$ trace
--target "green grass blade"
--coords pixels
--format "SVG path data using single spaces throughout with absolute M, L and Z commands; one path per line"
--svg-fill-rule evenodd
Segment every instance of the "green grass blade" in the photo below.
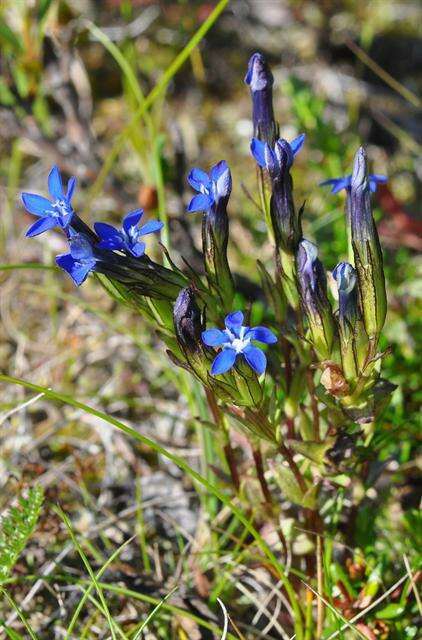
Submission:
M 29 635 L 32 640 L 39 640 L 38 637 L 33 630 L 27 620 L 23 612 L 18 605 L 10 595 L 4 588 L 0 587 L 0 594 L 2 594 L 8 602 L 9 604 L 16 612 L 21 621 Z
M 17 270 L 32 269 L 60 271 L 60 269 L 53 265 L 46 265 L 38 263 L 18 263 L 16 264 L 0 264 L 0 271 L 8 271 Z
M 96 589 L 104 611 L 104 614 L 107 620 L 113 640 L 116 640 L 115 629 L 114 630 L 115 625 L 110 613 L 101 588 L 93 571 L 86 555 L 76 537 L 69 519 L 60 507 L 56 507 L 55 510 L 63 521 L 70 534 L 72 541 L 80 556 Z
M 146 618 L 141 624 L 141 626 L 136 630 L 132 640 L 140 640 L 142 631 L 144 630 L 164 604 L 171 596 L 177 589 L 178 587 L 176 586 L 157 604 Z
M 84 592 L 83 596 L 79 602 L 73 614 L 70 622 L 66 631 L 65 640 L 70 640 L 71 634 L 73 630 L 83 607 L 91 592 L 94 587 L 94 583 L 91 583 L 87 589 Z M 98 581 L 108 567 L 128 544 L 133 540 L 135 536 L 133 536 L 127 540 L 120 546 L 115 551 L 99 570 L 96 574 L 96 580 Z
M 103 31 L 90 21 L 88 19 L 85 23 L 88 29 L 91 33 L 105 48 L 112 56 L 121 69 L 134 96 L 137 101 L 140 108 L 142 108 L 145 102 L 145 98 L 140 85 L 130 64 L 122 52 L 108 37 Z M 150 122 L 149 112 L 147 111 L 142 114 L 146 121 Z
M 199 44 L 224 10 L 228 4 L 230 0 L 220 0 L 214 9 L 208 17 L 202 24 L 185 47 L 176 57 L 163 74 L 160 79 L 145 99 L 142 105 L 134 115 L 128 124 L 117 138 L 104 163 L 103 166 L 85 199 L 85 211 L 89 211 L 92 202 L 102 190 L 106 179 L 113 165 L 121 151 L 132 128 L 161 95 L 166 89 L 171 80 L 183 65 L 189 58 L 192 52 Z

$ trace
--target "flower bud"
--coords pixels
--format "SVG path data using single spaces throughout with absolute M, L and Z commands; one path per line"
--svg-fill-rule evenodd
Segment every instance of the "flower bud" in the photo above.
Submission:
M 267 142 L 272 148 L 278 135 L 278 126 L 274 119 L 272 89 L 273 85 L 273 76 L 267 63 L 263 55 L 259 53 L 254 53 L 249 60 L 248 69 L 245 79 L 245 83 L 249 85 L 251 92 L 253 108 L 252 119 L 253 117 L 254 136 L 261 140 Z
M 173 315 L 175 332 L 179 343 L 183 351 L 187 351 L 191 353 L 198 353 L 201 349 L 202 344 L 201 335 L 204 328 L 201 317 L 201 312 L 196 302 L 193 288 L 189 287 L 182 290 L 179 294 L 174 305 L 174 310 Z
M 296 259 L 298 285 L 302 307 L 308 321 L 311 342 L 319 358 L 323 360 L 329 359 L 332 347 L 334 334 L 334 323 L 331 306 L 327 296 L 327 287 L 325 271 L 322 264 L 317 257 L 318 253 L 316 245 L 304 239 L 299 244 Z
M 361 147 L 356 153 L 352 178 L 350 200 L 351 236 L 355 265 L 359 287 L 359 295 L 365 329 L 370 340 L 376 342 L 384 324 L 387 306 L 382 253 L 378 235 L 372 215 L 370 199 L 370 188 L 367 171 L 367 159 L 365 150 Z
M 274 153 L 277 160 L 269 171 L 272 182 L 272 191 L 270 203 L 270 210 L 276 245 L 284 251 L 293 254 L 295 253 L 302 234 L 301 229 L 300 218 L 296 213 L 292 193 L 293 182 L 290 173 L 290 169 L 293 163 L 293 153 L 290 145 L 285 139 L 281 139 L 276 142 Z
M 195 294 L 192 287 L 188 287 L 181 290 L 174 305 L 173 314 L 174 329 L 180 352 L 176 357 L 172 352 L 170 355 L 175 363 L 187 369 L 193 373 L 205 384 L 207 383 L 209 366 L 209 360 L 202 343 L 201 335 L 204 328 L 201 311 L 196 301 Z
M 333 276 L 337 285 L 339 305 L 338 318 L 341 356 L 344 374 L 347 380 L 354 379 L 358 374 L 356 347 L 355 342 L 358 314 L 356 282 L 357 284 L 356 272 L 352 265 L 346 262 L 342 262 L 337 265 L 333 271 Z

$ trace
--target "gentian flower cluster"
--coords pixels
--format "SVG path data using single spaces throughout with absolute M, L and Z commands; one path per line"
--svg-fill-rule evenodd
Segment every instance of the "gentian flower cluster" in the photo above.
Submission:
M 250 149 L 258 168 L 253 174 L 257 181 L 261 212 L 266 224 L 275 259 L 256 263 L 261 284 L 256 284 L 253 272 L 246 277 L 232 273 L 228 259 L 229 227 L 232 172 L 224 159 L 211 166 L 210 172 L 194 167 L 186 178 L 195 193 L 187 205 L 187 214 L 201 214 L 203 268 L 195 269 L 161 245 L 168 267 L 151 259 L 146 252 L 146 237 L 160 232 L 163 223 L 154 219 L 145 222 L 142 208 L 127 213 L 119 226 L 97 221 L 92 229 L 76 214 L 72 204 L 76 181 L 71 177 L 65 190 L 58 167 L 53 167 L 48 177 L 49 199 L 30 193 L 22 193 L 23 205 L 37 220 L 26 233 L 33 237 L 55 227 L 65 234 L 70 250 L 56 257 L 57 265 L 68 273 L 78 287 L 92 274 L 112 297 L 140 312 L 152 335 L 160 336 L 170 361 L 196 379 L 209 410 L 207 415 L 192 416 L 197 423 L 211 428 L 218 434 L 238 498 L 245 496 L 230 441 L 230 427 L 240 428 L 249 437 L 256 474 L 254 488 L 260 486 L 265 503 L 256 516 L 272 518 L 283 549 L 294 560 L 294 544 L 288 545 L 279 526 L 279 505 L 274 511 L 265 473 L 263 451 L 273 458 L 273 476 L 287 501 L 302 510 L 300 521 L 318 536 L 317 558 L 323 565 L 324 519 L 318 511 L 318 498 L 340 485 L 342 455 L 338 453 L 345 439 L 366 446 L 375 419 L 392 389 L 380 377 L 381 357 L 377 350 L 387 308 L 382 252 L 371 208 L 371 195 L 386 177 L 369 173 L 365 149 L 358 148 L 351 175 L 322 181 L 334 194 L 346 190 L 345 224 L 349 241 L 349 263 L 341 259 L 332 271 L 331 288 L 317 244 L 304 237 L 301 220 L 303 206 L 296 210 L 293 189 L 294 160 L 306 141 L 302 133 L 289 142 L 281 137 L 272 102 L 273 76 L 262 53 L 252 54 L 245 80 L 251 91 L 253 132 Z M 300 594 L 291 609 L 294 619 L 291 629 L 298 638 L 326 637 L 332 629 L 318 630 L 321 622 L 320 610 L 314 622 L 312 601 Z M 262 325 L 248 326 L 243 309 L 262 318 Z M 287 574 L 282 588 L 292 601 Z M 183 394 L 187 386 L 184 378 L 179 387 Z M 296 563 L 297 572 L 308 565 Z M 331 509 L 339 509 L 333 496 Z M 245 483 L 251 479 L 248 467 Z
M 174 299 L 181 287 L 186 284 L 186 280 L 182 275 L 153 262 L 145 254 L 145 243 L 141 240 L 146 235 L 160 231 L 163 225 L 160 221 L 152 220 L 139 227 L 139 223 L 143 215 L 143 210 L 132 211 L 124 217 L 121 230 L 108 224 L 99 222 L 94 224 L 95 231 L 91 230 L 79 217 L 72 208 L 71 202 L 76 184 L 76 179 L 71 177 L 65 194 L 59 168 L 55 165 L 51 170 L 48 179 L 48 186 L 52 201 L 36 194 L 22 192 L 22 201 L 28 212 L 41 218 L 26 231 L 27 236 L 35 236 L 55 227 L 62 229 L 67 236 L 70 251 L 56 257 L 56 264 L 68 273 L 76 285 L 80 286 L 92 271 L 105 275 L 111 280 L 130 287 L 143 295 L 157 299 Z
M 347 219 L 354 263 L 340 262 L 332 272 L 338 295 L 338 308 L 333 308 L 328 291 L 326 271 L 318 255 L 318 247 L 303 236 L 301 220 L 303 205 L 298 211 L 294 204 L 292 172 L 295 159 L 305 142 L 305 133 L 300 134 L 290 142 L 280 137 L 272 101 L 273 76 L 263 55 L 256 52 L 250 59 L 245 80 L 251 91 L 254 135 L 250 145 L 251 154 L 259 168 L 257 175 L 263 213 L 275 251 L 275 263 L 272 275 L 263 264 L 257 263 L 263 284 L 257 297 L 268 297 L 264 316 L 276 332 L 262 326 L 250 327 L 244 324 L 244 315 L 235 302 L 236 286 L 227 255 L 229 236 L 229 204 L 232 188 L 232 175 L 227 162 L 221 159 L 208 172 L 195 166 L 186 179 L 195 192 L 187 206 L 187 214 L 201 213 L 203 273 L 177 267 L 166 249 L 168 268 L 152 260 L 146 253 L 146 236 L 160 232 L 163 222 L 153 219 L 145 222 L 143 209 L 136 209 L 126 214 L 118 227 L 105 222 L 96 222 L 92 230 L 77 214 L 71 205 L 77 179 L 71 177 L 65 190 L 58 167 L 53 167 L 48 178 L 49 198 L 26 192 L 21 195 L 25 208 L 39 219 L 26 232 L 30 237 L 54 228 L 63 231 L 69 243 L 69 251 L 56 257 L 56 262 L 79 287 L 93 271 L 108 291 L 140 311 L 158 330 L 173 362 L 189 371 L 222 403 L 260 410 L 266 390 L 259 378 L 267 369 L 266 352 L 258 344 L 273 346 L 269 379 L 274 388 L 286 370 L 285 399 L 292 392 L 289 386 L 295 367 L 301 372 L 311 364 L 322 371 L 321 382 L 329 393 L 333 370 L 337 378 L 335 397 L 345 411 L 355 406 L 365 407 L 378 379 L 378 372 L 374 366 L 377 343 L 385 319 L 386 299 L 381 249 L 371 210 L 370 195 L 387 177 L 368 173 L 366 153 L 362 147 L 357 151 L 352 174 L 322 181 L 335 194 L 344 189 L 347 195 Z M 266 422 L 248 413 L 247 427 L 273 441 L 275 436 Z M 289 397 L 290 406 L 299 406 L 299 400 Z M 344 378 L 344 384 L 338 384 L 338 378 Z M 284 410 L 282 403 L 278 410 L 281 415 Z M 284 397 L 274 391 L 274 398 Z

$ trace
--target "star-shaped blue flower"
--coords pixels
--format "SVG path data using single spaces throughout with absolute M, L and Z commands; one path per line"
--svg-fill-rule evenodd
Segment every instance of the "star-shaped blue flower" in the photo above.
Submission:
M 40 218 L 26 231 L 26 236 L 33 237 L 57 226 L 66 229 L 71 222 L 74 212 L 71 205 L 71 201 L 76 184 L 76 177 L 70 177 L 65 195 L 62 180 L 58 166 L 53 166 L 48 177 L 48 187 L 50 195 L 52 199 L 51 201 L 46 198 L 36 194 L 26 193 L 21 194 L 23 204 L 28 212 Z
M 235 311 L 225 317 L 225 329 L 221 330 L 217 328 L 209 329 L 202 332 L 202 339 L 205 345 L 212 347 L 223 347 L 212 363 L 211 372 L 212 375 L 219 375 L 225 373 L 234 366 L 237 358 L 242 354 L 250 367 L 259 375 L 265 372 L 267 362 L 265 353 L 259 348 L 252 345 L 251 341 L 256 341 L 267 344 L 273 344 L 277 341 L 277 337 L 267 328 L 260 326 L 252 328 L 243 325 L 244 317 L 242 311 Z
M 188 213 L 192 213 L 202 211 L 207 211 L 221 199 L 229 197 L 231 190 L 232 183 L 230 170 L 226 162 L 222 160 L 212 167 L 210 174 L 199 168 L 193 168 L 188 175 L 188 181 L 192 188 L 199 192 L 198 195 L 194 196 L 190 202 L 187 209 Z
M 84 282 L 90 272 L 95 269 L 98 259 L 95 255 L 94 249 L 90 240 L 86 235 L 70 230 L 69 239 L 70 253 L 60 255 L 56 257 L 56 261 L 57 265 L 67 272 L 71 277 L 76 285 L 79 286 Z
M 290 168 L 292 166 L 294 158 L 303 146 L 305 139 L 305 134 L 301 134 L 290 143 L 283 139 L 278 139 L 273 149 L 266 143 L 256 138 L 252 139 L 250 148 L 253 156 L 260 167 L 268 170 L 270 174 L 275 173 L 280 171 L 282 154 L 286 154 L 287 158 L 287 167 Z
M 332 185 L 331 193 L 335 194 L 339 192 L 344 189 L 349 192 L 351 189 L 352 174 L 342 177 L 325 180 L 319 183 L 319 186 Z M 369 183 L 369 187 L 371 192 L 376 192 L 378 184 L 382 184 L 387 182 L 388 178 L 384 175 L 372 174 L 368 174 Z
M 123 219 L 122 228 L 118 229 L 109 224 L 100 222 L 95 223 L 94 226 L 96 232 L 101 239 L 97 246 L 101 249 L 116 250 L 124 250 L 136 257 L 140 257 L 145 253 L 146 244 L 140 239 L 148 234 L 160 231 L 164 224 L 157 220 L 151 220 L 141 226 L 138 226 L 140 221 L 144 214 L 142 208 L 128 213 Z

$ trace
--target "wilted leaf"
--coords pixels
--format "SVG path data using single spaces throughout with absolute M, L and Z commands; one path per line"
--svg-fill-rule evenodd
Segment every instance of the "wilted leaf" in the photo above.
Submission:
M 324 369 L 321 377 L 320 382 L 329 393 L 335 397 L 349 395 L 349 386 L 344 377 L 341 367 L 333 362 L 323 362 Z

